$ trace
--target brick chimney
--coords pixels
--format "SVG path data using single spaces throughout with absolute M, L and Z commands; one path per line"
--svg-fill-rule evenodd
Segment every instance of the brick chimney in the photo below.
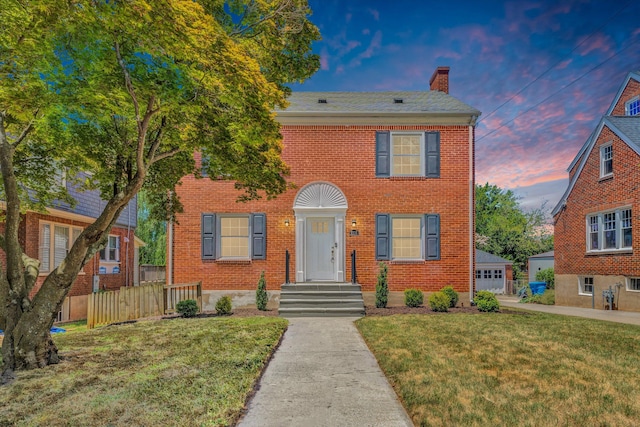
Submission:
M 446 67 L 440 66 L 434 72 L 430 79 L 430 90 L 434 90 L 443 92 L 449 94 L 449 81 L 448 76 L 450 67 Z

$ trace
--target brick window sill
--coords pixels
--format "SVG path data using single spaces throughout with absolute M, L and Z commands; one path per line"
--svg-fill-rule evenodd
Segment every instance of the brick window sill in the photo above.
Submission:
M 388 263 L 391 265 L 408 265 L 425 264 L 425 260 L 393 260 Z
M 426 181 L 435 178 L 430 178 L 423 176 L 393 176 L 386 178 L 392 181 Z
M 214 261 L 218 264 L 231 265 L 249 265 L 253 262 L 251 260 L 235 259 L 219 259 Z
M 613 179 L 614 177 L 614 175 L 612 174 L 602 177 L 600 177 L 597 182 L 605 182 Z

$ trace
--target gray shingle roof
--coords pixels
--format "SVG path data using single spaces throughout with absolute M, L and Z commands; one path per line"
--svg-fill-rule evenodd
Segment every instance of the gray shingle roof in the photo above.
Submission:
M 554 250 L 534 255 L 529 257 L 530 259 L 533 258 L 553 258 L 554 256 Z
M 388 92 L 293 92 L 289 99 L 290 105 L 284 112 L 299 113 L 403 113 L 455 113 L 475 115 L 479 115 L 480 111 L 462 102 L 451 95 L 438 91 L 392 91 Z M 326 100 L 326 103 L 319 103 L 319 99 Z M 393 101 L 401 99 L 401 103 Z
M 486 252 L 478 249 L 476 249 L 476 264 L 513 264 L 513 262 L 495 255 Z
M 640 116 L 610 116 L 606 118 L 621 132 L 633 143 L 640 146 Z

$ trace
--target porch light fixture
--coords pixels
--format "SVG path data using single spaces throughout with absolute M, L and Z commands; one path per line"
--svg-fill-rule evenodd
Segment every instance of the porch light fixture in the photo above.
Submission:
M 352 219 L 351 223 L 352 227 L 356 227 L 357 223 L 355 218 L 353 219 Z
M 290 221 L 288 218 L 284 220 L 284 225 L 287 227 L 291 226 L 290 225 Z

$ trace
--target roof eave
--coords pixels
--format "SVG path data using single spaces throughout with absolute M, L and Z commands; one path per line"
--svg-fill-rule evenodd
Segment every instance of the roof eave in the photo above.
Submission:
M 276 112 L 276 119 L 282 124 L 379 124 L 395 123 L 404 124 L 410 123 L 421 124 L 458 124 L 475 126 L 479 115 L 482 114 L 477 110 L 472 110 L 464 112 L 431 111 L 427 112 L 422 111 L 416 112 L 389 112 L 371 111 L 355 112 L 333 111 L 329 112 L 323 111 L 289 111 L 285 110 Z

